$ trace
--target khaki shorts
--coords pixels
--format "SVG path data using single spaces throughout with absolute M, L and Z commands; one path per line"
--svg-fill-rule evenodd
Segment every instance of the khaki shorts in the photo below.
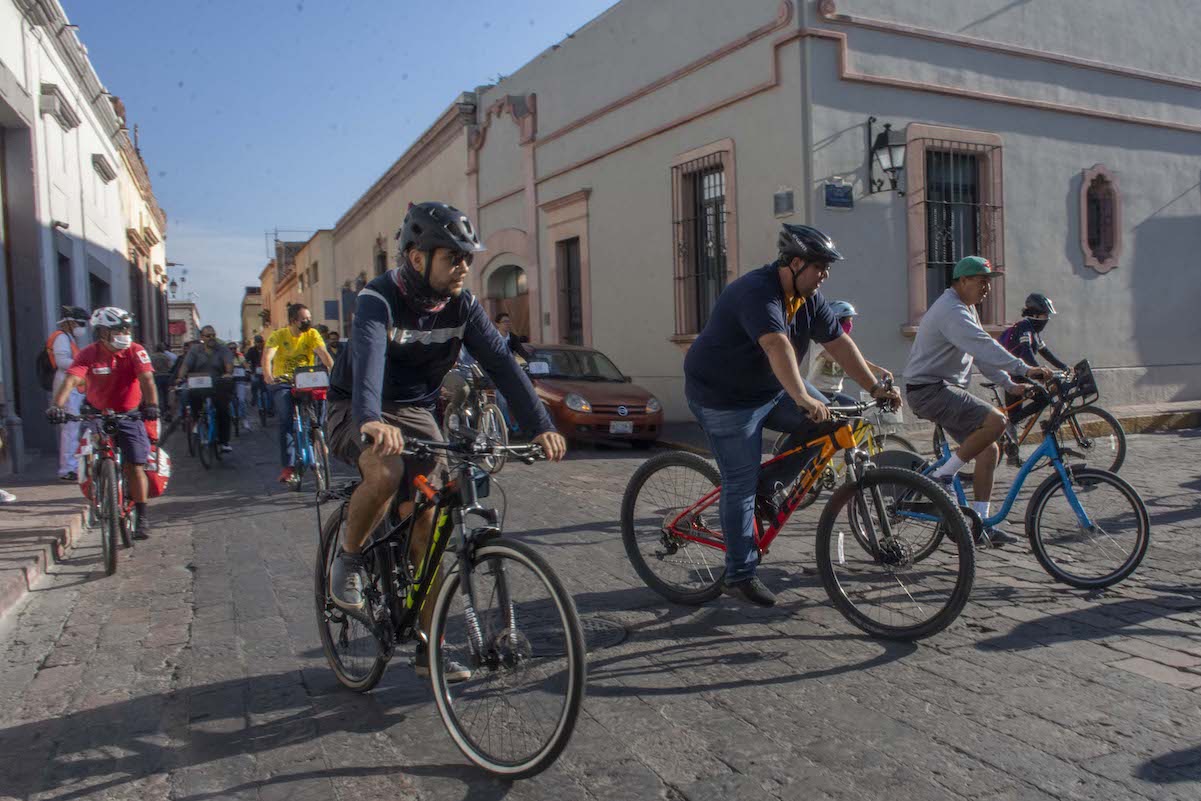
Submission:
M 906 387 L 906 395 L 909 406 L 918 417 L 939 424 L 956 442 L 961 443 L 983 425 L 988 416 L 994 409 L 991 405 L 960 387 L 942 384 L 928 384 Z
M 351 400 L 336 400 L 329 403 L 326 425 L 329 448 L 336 457 L 353 466 L 358 467 L 358 460 L 364 448 L 360 440 L 359 426 L 354 425 Z M 404 437 L 442 442 L 444 438 L 431 411 L 420 407 L 392 405 L 384 403 L 385 422 L 400 428 Z M 437 476 L 440 482 L 446 463 L 444 454 L 436 453 L 430 457 L 422 459 L 405 458 L 406 481 L 418 475 Z

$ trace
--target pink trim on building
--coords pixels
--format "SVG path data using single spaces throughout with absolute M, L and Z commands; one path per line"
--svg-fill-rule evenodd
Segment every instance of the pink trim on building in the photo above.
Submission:
M 593 346 L 589 234 L 589 217 L 588 200 L 591 192 L 591 188 L 584 188 L 571 194 L 542 203 L 539 207 L 544 216 L 547 241 L 555 254 L 556 263 L 548 270 L 547 290 L 549 299 L 551 340 L 559 342 L 562 338 L 562 315 L 565 310 L 559 297 L 563 266 L 557 263 L 558 250 L 555 246 L 558 242 L 574 238 L 579 238 L 582 327 L 583 345 Z

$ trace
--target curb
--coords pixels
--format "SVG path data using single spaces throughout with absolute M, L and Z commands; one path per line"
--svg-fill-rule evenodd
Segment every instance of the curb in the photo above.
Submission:
M 33 587 L 47 571 L 50 565 L 61 561 L 70 553 L 84 529 L 85 512 L 81 511 L 70 516 L 67 525 L 34 528 L 0 534 L 0 546 L 26 546 L 11 557 L 5 559 L 6 565 L 0 569 L 0 617 L 6 615 Z

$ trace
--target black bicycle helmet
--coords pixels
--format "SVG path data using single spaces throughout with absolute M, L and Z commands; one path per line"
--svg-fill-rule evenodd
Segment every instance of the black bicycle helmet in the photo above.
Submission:
M 786 262 L 797 256 L 807 262 L 832 262 L 845 259 L 837 250 L 832 239 L 820 230 L 805 225 L 784 224 L 778 236 L 778 249 L 780 257 Z
M 399 255 L 403 256 L 412 246 L 423 252 L 430 252 L 438 248 L 446 248 L 471 254 L 481 253 L 486 250 L 480 241 L 477 231 L 467 216 L 456 208 L 442 202 L 423 202 L 409 205 L 402 227 L 396 236 L 399 241 Z
M 1052 301 L 1045 295 L 1041 293 L 1032 293 L 1026 297 L 1023 316 L 1028 316 L 1032 314 L 1041 314 L 1054 315 L 1057 313 Z
M 60 318 L 59 322 L 72 321 L 78 322 L 85 325 L 90 321 L 90 315 L 86 310 L 78 306 L 62 305 L 60 311 Z

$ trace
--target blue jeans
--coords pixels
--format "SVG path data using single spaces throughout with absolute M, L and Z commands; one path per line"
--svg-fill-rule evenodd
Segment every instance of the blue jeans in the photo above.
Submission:
M 689 406 L 704 431 L 719 468 L 722 485 L 719 515 L 726 546 L 726 580 L 731 582 L 749 579 L 754 573 L 759 556 L 754 540 L 754 503 L 762 456 L 762 433 L 764 428 L 789 433 L 806 430 L 814 425 L 787 395 L 782 392 L 777 398 L 759 407 L 728 409 L 715 409 L 703 406 L 689 399 Z

